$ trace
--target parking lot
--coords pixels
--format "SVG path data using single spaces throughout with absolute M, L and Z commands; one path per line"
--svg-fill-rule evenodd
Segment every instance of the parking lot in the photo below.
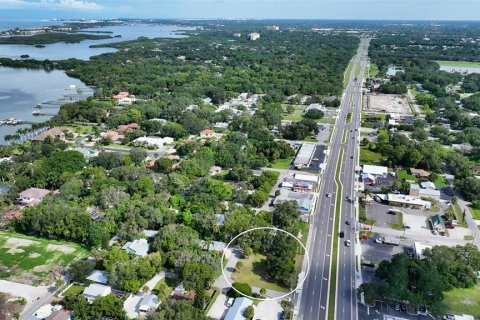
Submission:
M 366 213 L 368 218 L 375 220 L 375 226 L 389 227 L 390 224 L 394 223 L 398 223 L 400 218 L 398 214 L 395 215 L 386 213 L 390 207 L 390 206 L 385 205 L 377 203 L 373 203 L 366 206 Z
M 411 315 L 405 312 L 399 312 L 394 310 L 390 304 L 377 302 L 375 307 L 366 307 L 359 303 L 358 306 L 359 315 L 359 319 L 366 320 L 422 320 L 433 319 L 429 316 L 417 315 Z
M 323 145 L 318 145 L 317 143 L 314 154 L 312 157 L 312 160 L 309 167 L 305 167 L 300 170 L 300 171 L 307 172 L 318 172 L 322 169 L 320 169 L 320 165 L 324 163 L 325 157 L 326 156 L 324 152 L 327 148 Z

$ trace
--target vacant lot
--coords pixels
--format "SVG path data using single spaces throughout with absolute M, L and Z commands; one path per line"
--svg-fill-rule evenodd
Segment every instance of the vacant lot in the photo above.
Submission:
M 307 106 L 301 105 L 292 105 L 294 108 L 293 112 L 289 113 L 285 112 L 283 115 L 283 120 L 298 121 L 302 120 L 306 107 Z M 286 109 L 288 105 L 284 105 L 284 109 Z
M 239 259 L 243 264 L 243 266 L 233 274 L 235 282 L 247 283 L 253 287 L 262 288 L 273 290 L 281 292 L 287 292 L 291 291 L 288 288 L 281 286 L 267 278 L 267 273 L 265 270 L 265 256 L 258 254 L 253 254 L 247 259 Z
M 445 297 L 442 303 L 443 311 L 450 313 L 459 314 L 468 314 L 473 316 L 476 318 L 480 317 L 480 303 L 478 303 L 480 300 L 480 285 L 476 285 L 478 286 L 472 288 L 466 289 L 455 289 L 445 293 L 444 295 Z
M 0 232 L 0 278 L 7 279 L 23 283 L 32 284 L 45 284 L 52 280 L 48 277 L 52 271 L 61 269 L 65 267 L 77 258 L 83 257 L 89 254 L 87 250 L 73 243 L 66 243 L 25 236 L 20 234 L 4 232 Z
M 381 165 L 383 163 L 384 159 L 383 155 L 374 151 L 370 150 L 366 147 L 365 146 L 361 146 L 360 155 L 360 164 L 362 164 Z
M 365 111 L 374 112 L 382 112 L 404 114 L 411 114 L 411 110 L 405 98 L 399 95 L 381 94 L 377 94 L 373 95 L 367 95 L 367 103 L 365 107 Z

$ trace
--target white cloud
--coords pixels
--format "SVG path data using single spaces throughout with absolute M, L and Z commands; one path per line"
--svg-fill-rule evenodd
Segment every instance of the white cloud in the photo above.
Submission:
M 98 3 L 85 0 L 43 0 L 37 1 L 15 0 L 0 0 L 0 9 L 23 8 L 30 8 L 34 9 L 37 8 L 60 9 L 86 10 L 99 10 L 104 8 L 100 5 Z
M 41 2 L 40 3 L 48 7 L 61 8 L 66 8 L 84 10 L 97 10 L 102 9 L 102 6 L 94 2 L 85 1 L 81 0 L 41 0 Z

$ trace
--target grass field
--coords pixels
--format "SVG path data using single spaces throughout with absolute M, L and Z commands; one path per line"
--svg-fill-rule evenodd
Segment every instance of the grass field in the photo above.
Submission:
M 376 77 L 378 75 L 379 71 L 378 66 L 376 64 L 372 63 L 370 63 L 369 74 L 370 77 Z
M 413 176 L 414 175 L 409 174 L 407 170 L 403 169 L 404 170 L 398 170 L 396 174 L 398 179 L 403 179 L 408 180 L 417 181 L 417 177 Z
M 271 166 L 271 168 L 282 169 L 288 169 L 293 160 L 293 157 L 289 157 L 291 158 L 283 159 L 278 159 L 273 162 Z
M 295 110 L 291 113 L 283 113 L 283 117 L 282 118 L 283 120 L 298 121 L 302 120 L 305 110 L 306 106 L 300 105 L 293 105 L 294 109 Z M 283 105 L 285 110 L 287 105 Z
M 461 314 L 468 314 L 473 316 L 476 318 L 480 318 L 480 284 L 475 287 L 466 289 L 455 289 L 444 293 L 445 297 L 441 304 L 442 314 L 448 313 Z
M 473 219 L 478 220 L 480 220 L 480 209 L 476 209 L 472 207 L 469 207 L 469 209 L 472 215 Z
M 449 61 L 437 60 L 434 62 L 436 62 L 441 66 L 445 66 L 464 67 L 476 67 L 480 68 L 480 62 L 476 62 L 460 61 Z
M 35 284 L 46 283 L 47 277 L 51 271 L 59 267 L 62 268 L 67 266 L 75 259 L 87 256 L 89 252 L 84 248 L 76 244 L 42 239 L 9 232 L 0 232 L 0 278 L 8 279 L 31 284 Z
M 346 88 L 348 84 L 349 80 L 353 67 L 353 58 L 349 63 L 345 72 L 344 76 L 344 80 L 343 82 L 344 88 Z
M 433 181 L 433 182 L 437 188 L 441 188 L 446 187 L 448 186 L 448 182 L 446 178 L 441 176 L 438 177 L 438 178 Z
M 395 223 L 389 223 L 389 227 L 395 230 L 403 230 L 404 226 L 403 219 L 403 215 L 402 213 L 398 213 L 396 214 L 397 222 Z
M 87 125 L 70 125 L 65 127 L 70 128 L 76 133 L 81 134 L 90 134 L 94 132 L 93 126 Z
M 380 165 L 383 163 L 384 157 L 379 153 L 370 150 L 366 147 L 365 146 L 361 146 L 360 155 L 360 164 L 365 164 Z
M 78 295 L 84 291 L 85 287 L 81 285 L 73 285 L 64 292 L 63 293 L 63 297 L 73 296 L 77 296 Z
M 163 278 L 157 283 L 152 291 L 154 293 L 160 296 L 161 297 L 168 297 L 171 292 L 172 292 L 176 285 L 176 279 L 168 278 Z
M 289 288 L 284 287 L 266 278 L 267 273 L 265 270 L 265 256 L 258 254 L 253 254 L 247 259 L 241 259 L 243 266 L 233 274 L 234 278 L 234 281 L 238 282 L 247 283 L 253 287 L 263 288 L 277 291 L 282 292 L 289 292 Z

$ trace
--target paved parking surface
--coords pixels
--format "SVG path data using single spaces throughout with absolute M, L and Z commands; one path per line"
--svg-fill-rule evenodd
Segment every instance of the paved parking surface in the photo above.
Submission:
M 427 320 L 427 319 L 431 320 L 432 318 L 428 316 L 416 315 L 410 315 L 405 312 L 399 312 L 395 311 L 386 303 L 380 304 L 382 303 L 377 303 L 375 307 L 367 307 L 359 303 L 358 306 L 359 315 L 359 319 L 364 320 Z
M 280 304 L 280 301 L 276 300 L 270 300 L 268 301 L 261 301 L 257 306 L 255 309 L 255 314 L 254 319 L 269 320 L 278 320 L 281 312 L 283 310 Z
M 398 219 L 397 215 L 388 214 L 387 212 L 389 208 L 392 208 L 390 206 L 377 203 L 373 203 L 366 206 L 366 211 L 367 217 L 374 220 L 375 224 L 373 225 L 379 226 L 388 227 L 390 223 L 398 223 Z

